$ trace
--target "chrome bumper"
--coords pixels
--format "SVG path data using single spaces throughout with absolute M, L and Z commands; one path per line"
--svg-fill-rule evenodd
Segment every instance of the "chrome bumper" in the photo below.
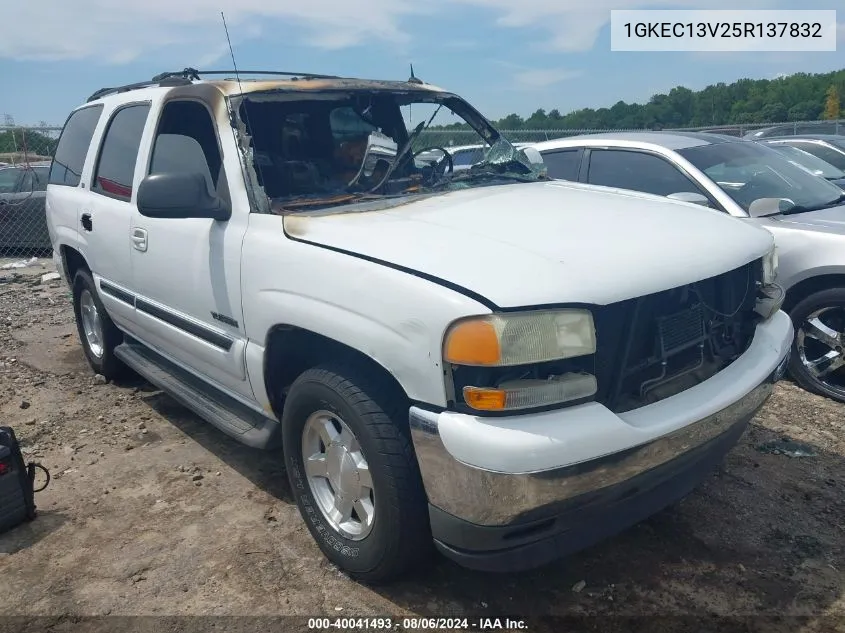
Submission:
M 722 435 L 737 425 L 745 425 L 771 395 L 774 383 L 783 375 L 787 362 L 786 356 L 766 381 L 733 404 L 711 415 L 648 443 L 592 460 L 552 470 L 520 474 L 501 473 L 470 466 L 457 460 L 449 454 L 440 437 L 437 426 L 438 414 L 415 407 L 410 410 L 411 433 L 428 499 L 431 504 L 456 517 L 480 526 L 506 526 L 539 518 L 538 512 L 579 496 L 623 482 L 664 464 Z

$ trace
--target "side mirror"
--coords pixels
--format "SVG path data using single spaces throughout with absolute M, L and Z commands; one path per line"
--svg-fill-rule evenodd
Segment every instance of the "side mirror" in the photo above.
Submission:
M 694 192 L 678 192 L 676 193 L 670 194 L 666 197 L 673 200 L 675 200 L 695 204 L 707 207 L 709 207 L 710 203 L 707 197 L 702 194 Z
M 520 149 L 524 154 L 531 164 L 538 165 L 544 165 L 544 160 L 541 153 L 537 149 L 533 147 L 524 147 Z
M 157 218 L 208 218 L 223 221 L 230 219 L 231 210 L 225 201 L 209 192 L 206 177 L 199 173 L 176 172 L 152 174 L 143 179 L 138 188 L 137 205 L 142 216 Z
M 775 215 L 785 212 L 795 206 L 794 201 L 784 198 L 760 198 L 752 202 L 749 206 L 748 212 L 750 217 L 754 218 L 761 217 L 765 217 Z

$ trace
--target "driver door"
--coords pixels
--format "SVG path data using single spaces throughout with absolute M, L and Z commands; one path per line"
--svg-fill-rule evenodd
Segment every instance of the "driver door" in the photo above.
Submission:
M 197 373 L 216 386 L 249 398 L 253 395 L 246 374 L 244 357 L 246 341 L 241 304 L 241 246 L 249 218 L 248 209 L 234 209 L 228 222 L 206 218 L 153 218 L 142 216 L 136 207 L 132 217 L 130 230 L 133 289 L 136 293 L 136 316 L 139 335 L 145 343 L 163 355 Z M 201 102 L 173 100 L 165 103 L 159 114 L 149 156 L 141 157 L 148 166 L 145 174 L 183 172 L 203 174 L 211 191 L 228 200 L 228 174 L 223 162 L 223 147 L 209 110 Z M 232 145 L 226 147 L 226 154 L 235 158 L 238 154 L 232 135 L 223 135 Z

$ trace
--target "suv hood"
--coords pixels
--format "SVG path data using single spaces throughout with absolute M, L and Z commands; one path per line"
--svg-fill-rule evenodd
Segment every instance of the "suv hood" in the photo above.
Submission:
M 473 188 L 420 199 L 385 210 L 284 216 L 284 229 L 290 238 L 345 251 L 407 269 L 479 294 L 500 308 L 563 303 L 607 304 L 676 287 L 726 272 L 764 255 L 771 247 L 774 239 L 768 231 L 710 209 L 653 196 L 560 181 Z

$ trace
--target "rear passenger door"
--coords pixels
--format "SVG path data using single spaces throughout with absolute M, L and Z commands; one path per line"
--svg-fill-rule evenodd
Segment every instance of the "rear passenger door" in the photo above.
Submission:
M 111 113 L 100 142 L 89 186 L 91 192 L 86 203 L 79 210 L 79 233 L 84 249 L 84 254 L 93 274 L 101 298 L 115 324 L 131 331 L 134 321 L 134 309 L 126 294 L 132 281 L 130 227 L 135 194 L 134 183 L 139 150 L 150 110 L 150 102 L 138 102 L 119 106 Z
M 98 128 L 104 108 L 100 103 L 80 108 L 71 113 L 65 123 L 49 170 L 46 200 L 47 223 L 53 234 L 55 244 L 58 249 L 63 245 L 69 245 L 83 250 L 79 240 L 80 229 L 79 222 L 80 208 L 89 205 L 87 183 L 83 181 L 83 171 L 87 177 L 91 169 L 90 163 L 96 154 L 96 148 L 92 148 L 92 140 Z

